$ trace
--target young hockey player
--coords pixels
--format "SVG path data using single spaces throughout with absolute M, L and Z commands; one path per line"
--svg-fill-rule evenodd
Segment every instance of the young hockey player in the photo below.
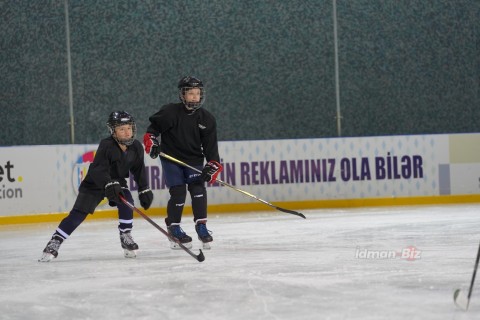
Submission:
M 110 205 L 118 208 L 120 240 L 126 258 L 135 258 L 138 247 L 131 235 L 133 223 L 133 211 L 120 200 L 120 194 L 133 204 L 133 198 L 128 188 L 126 179 L 131 171 L 139 188 L 138 193 L 141 206 L 146 210 L 150 207 L 153 199 L 153 193 L 149 188 L 145 172 L 144 156 L 142 144 L 137 140 L 135 140 L 136 126 L 134 119 L 128 112 L 118 111 L 110 114 L 107 122 L 107 126 L 110 132 L 110 137 L 103 139 L 100 143 L 95 155 L 94 161 L 90 165 L 86 176 L 79 186 L 79 193 L 71 211 L 67 217 L 63 219 L 47 244 L 39 261 L 47 262 L 57 257 L 60 246 L 86 218 L 89 213 L 93 213 L 102 200 L 107 197 Z
M 205 249 L 210 249 L 209 242 L 213 241 L 211 233 L 206 227 L 207 217 L 207 194 L 204 182 L 214 183 L 218 174 L 222 171 L 219 156 L 215 117 L 209 112 L 201 107 L 205 99 L 205 90 L 202 81 L 192 76 L 188 76 L 181 79 L 178 85 L 180 103 L 172 103 L 162 106 L 158 112 L 149 117 L 150 124 L 144 137 L 145 152 L 155 159 L 162 152 L 184 162 L 193 167 L 202 170 L 201 174 L 191 169 L 161 158 L 164 179 L 171 195 L 167 205 L 167 216 L 165 220 L 169 233 L 188 248 L 192 247 L 192 238 L 186 234 L 180 226 L 184 206 L 188 189 L 190 194 L 196 232 Z M 171 248 L 176 249 L 180 247 L 175 243 L 171 241 Z M 161 143 L 156 139 L 159 135 Z M 204 167 L 205 157 L 207 162 Z

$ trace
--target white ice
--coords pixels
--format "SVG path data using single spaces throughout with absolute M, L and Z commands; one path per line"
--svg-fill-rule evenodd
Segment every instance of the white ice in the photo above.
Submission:
M 0 319 L 156 319 L 254 320 L 264 319 L 480 319 L 480 290 L 474 290 L 468 312 L 461 311 L 453 304 L 453 292 L 457 287 L 468 292 L 480 239 L 480 205 L 459 205 L 305 210 L 306 220 L 279 211 L 210 215 L 208 225 L 214 236 L 213 249 L 204 252 L 206 259 L 200 263 L 184 252 L 171 250 L 165 236 L 139 216 L 135 217 L 133 236 L 140 247 L 136 259 L 125 259 L 118 238 L 117 221 L 87 219 L 61 247 L 58 258 L 48 263 L 36 262 L 58 223 L 0 226 L 1 257 L 0 262 Z M 183 229 L 191 235 L 195 235 L 191 214 L 183 218 Z M 415 252 L 411 257 L 393 256 L 392 252 Z M 193 252 L 198 253 L 199 243 L 195 238 Z M 163 228 L 162 217 L 152 217 Z

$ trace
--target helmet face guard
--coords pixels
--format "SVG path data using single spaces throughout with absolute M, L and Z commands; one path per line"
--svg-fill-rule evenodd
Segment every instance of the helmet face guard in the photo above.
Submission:
M 128 113 L 124 111 L 116 111 L 111 113 L 107 121 L 107 126 L 112 137 L 120 144 L 128 146 L 134 143 L 136 132 L 136 124 L 134 118 Z M 125 139 L 120 139 L 116 136 L 115 132 L 115 128 L 124 125 L 132 125 L 132 137 Z
M 195 77 L 188 76 L 181 79 L 178 85 L 179 93 L 179 98 L 188 109 L 194 111 L 200 108 L 203 104 L 205 100 L 205 91 L 204 86 L 202 81 Z M 200 89 L 200 100 L 197 102 L 187 102 L 185 98 L 186 93 L 192 89 Z

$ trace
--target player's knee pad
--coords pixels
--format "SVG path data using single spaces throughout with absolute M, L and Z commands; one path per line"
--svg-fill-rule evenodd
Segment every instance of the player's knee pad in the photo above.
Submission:
M 181 219 L 183 208 L 185 204 L 186 196 L 187 193 L 185 185 L 180 185 L 178 186 L 174 186 L 169 189 L 170 196 L 171 196 L 168 202 L 167 207 L 167 215 L 166 222 L 168 226 L 171 223 L 180 223 Z
M 176 203 L 184 203 L 186 198 L 187 193 L 185 185 L 180 185 L 178 186 L 174 186 L 169 189 L 170 197 L 171 195 L 171 200 Z
M 207 214 L 207 204 L 206 189 L 203 183 L 195 183 L 189 185 L 188 189 L 190 193 L 192 202 L 192 209 L 194 217 L 194 220 L 203 219 L 201 218 L 206 218 Z
M 206 189 L 204 184 L 202 183 L 193 183 L 188 185 L 188 190 L 190 193 L 192 197 L 192 198 L 205 197 L 206 193 Z

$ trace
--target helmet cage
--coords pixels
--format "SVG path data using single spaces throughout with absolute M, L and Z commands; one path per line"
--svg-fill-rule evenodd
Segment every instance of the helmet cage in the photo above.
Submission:
M 202 81 L 195 77 L 188 76 L 181 79 L 178 85 L 179 93 L 179 98 L 187 108 L 194 111 L 200 108 L 203 104 L 205 100 L 205 90 Z M 185 99 L 185 94 L 190 90 L 195 88 L 200 89 L 200 101 L 196 102 L 187 102 Z
M 134 143 L 137 130 L 135 121 L 131 115 L 126 112 L 122 111 L 118 111 L 116 112 L 112 112 L 107 122 L 107 126 L 112 137 L 116 141 L 120 144 L 128 146 Z M 124 125 L 132 125 L 132 136 L 127 139 L 120 139 L 116 136 L 115 132 L 115 128 Z
M 200 108 L 203 104 L 205 100 L 205 89 L 202 87 L 183 87 L 179 89 L 179 98 L 188 109 L 196 110 Z M 197 102 L 188 102 L 185 100 L 185 96 L 186 92 L 190 90 L 196 88 L 200 89 L 200 100 Z

